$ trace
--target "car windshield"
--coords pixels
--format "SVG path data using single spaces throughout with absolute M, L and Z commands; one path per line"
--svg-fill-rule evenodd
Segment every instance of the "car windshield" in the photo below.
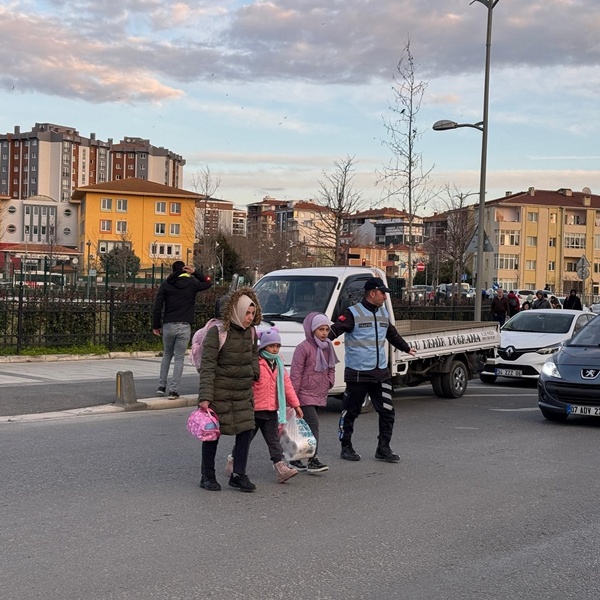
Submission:
M 596 347 L 600 346 L 600 320 L 598 317 L 594 317 L 566 344 L 569 346 L 583 346 Z
M 572 324 L 574 317 L 572 314 L 565 314 L 560 311 L 556 311 L 550 310 L 546 311 L 538 310 L 527 310 L 519 313 L 509 320 L 502 328 L 503 331 L 512 331 L 538 333 L 544 333 L 563 334 L 568 332 Z
M 315 311 L 320 312 L 325 312 L 338 279 L 334 277 L 320 276 L 313 276 L 309 277 L 295 276 L 290 273 L 290 275 L 268 276 L 264 277 L 253 287 L 261 304 L 263 314 L 267 317 L 277 317 L 298 322 L 302 322 L 308 313 Z

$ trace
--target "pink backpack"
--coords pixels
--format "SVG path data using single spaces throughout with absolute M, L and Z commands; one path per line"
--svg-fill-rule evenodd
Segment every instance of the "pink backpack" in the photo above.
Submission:
M 215 326 L 218 328 L 219 340 L 219 349 L 222 348 L 226 340 L 227 332 L 224 327 L 222 319 L 211 318 L 202 328 L 196 331 L 192 339 L 192 343 L 189 362 L 191 365 L 195 366 L 198 372 L 200 372 L 204 340 L 210 328 Z
M 203 442 L 216 441 L 220 436 L 219 422 L 217 416 L 211 408 L 205 409 L 199 408 L 190 414 L 187 424 L 187 428 L 190 433 Z

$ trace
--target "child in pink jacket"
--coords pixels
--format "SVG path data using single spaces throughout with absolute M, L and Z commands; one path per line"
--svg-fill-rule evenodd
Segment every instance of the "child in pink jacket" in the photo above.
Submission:
M 286 404 L 294 409 L 298 418 L 303 418 L 303 413 L 289 376 L 279 355 L 281 344 L 281 339 L 277 330 L 273 328 L 261 333 L 258 340 L 259 346 L 259 364 L 260 376 L 258 380 L 253 383 L 254 405 L 256 427 L 254 435 L 260 430 L 267 444 L 272 462 L 277 474 L 277 481 L 282 484 L 299 472 L 295 468 L 291 468 L 285 463 L 281 444 L 279 438 L 279 425 L 286 423 Z
M 297 347 L 294 353 L 291 366 L 291 380 L 304 412 L 304 418 L 316 439 L 318 453 L 319 424 L 317 408 L 326 406 L 328 393 L 335 382 L 335 365 L 338 361 L 332 344 L 328 337 L 331 322 L 325 314 L 312 312 L 305 317 L 303 324 L 306 339 Z M 290 465 L 299 470 L 315 473 L 323 472 L 328 470 L 328 466 L 320 462 L 316 452 L 306 465 L 300 461 L 291 461 Z

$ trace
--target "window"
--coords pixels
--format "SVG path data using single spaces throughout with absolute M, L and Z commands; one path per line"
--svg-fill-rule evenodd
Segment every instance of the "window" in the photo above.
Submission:
M 127 154 L 128 158 L 132 159 L 135 158 L 135 154 L 131 152 Z
M 15 206 L 11 206 L 8 208 L 8 212 L 11 214 L 14 214 L 16 212 L 16 208 Z
M 566 264 L 565 271 L 568 272 L 576 272 L 577 270 L 577 262 L 571 261 L 567 261 Z
M 162 201 L 159 201 L 155 203 L 155 213 L 158 214 L 166 214 L 166 202 Z
M 120 170 L 122 167 L 121 163 L 116 163 L 115 165 L 115 169 L 116 169 Z
M 158 235 L 165 235 L 166 227 L 165 223 L 155 223 L 155 234 Z
M 122 158 L 122 154 L 121 152 L 117 152 L 116 154 L 116 158 Z
M 600 263 L 594 263 L 593 268 L 595 274 L 600 273 Z
M 63 230 L 63 235 L 68 236 L 71 234 L 71 229 L 67 227 L 66 226 Z
M 181 213 L 181 203 L 179 202 L 171 202 L 170 205 L 170 214 L 175 215 L 180 215 Z
M 146 159 L 147 155 L 146 157 L 146 153 L 141 153 L 140 156 L 141 159 Z
M 536 261 L 534 260 L 527 260 L 526 263 L 526 270 L 535 270 L 536 268 Z
M 594 236 L 594 249 L 596 250 L 600 250 L 600 235 L 596 234 Z
M 551 213 L 550 216 L 550 223 L 556 223 L 557 216 L 556 213 Z
M 529 246 L 533 247 L 537 246 L 537 237 L 535 236 L 527 236 L 527 246 Z
M 555 271 L 555 261 L 550 261 L 548 264 L 548 271 Z
M 102 211 L 112 211 L 112 199 L 110 198 L 101 198 L 101 207 L 100 207 Z
M 170 224 L 170 235 L 173 236 L 179 236 L 180 234 L 180 224 Z
M 8 225 L 6 229 L 9 234 L 12 234 L 16 232 L 16 226 L 11 224 L 12 225 Z
M 126 233 L 127 231 L 127 222 L 125 221 L 121 221 L 117 220 L 116 223 L 116 232 L 119 233 Z
M 129 169 L 127 170 L 132 170 L 134 169 L 134 165 L 133 164 L 129 164 L 127 168 Z
M 101 220 L 100 223 L 100 231 L 103 232 L 111 232 L 112 228 L 112 221 L 110 220 Z
M 498 240 L 498 245 L 518 246 L 520 243 L 520 231 L 500 230 Z
M 518 269 L 519 254 L 500 254 L 495 257 L 495 269 Z
M 549 247 L 556 247 L 556 239 L 554 236 L 553 238 L 549 238 Z
M 115 178 L 115 180 L 121 180 L 122 178 L 122 176 L 120 175 L 116 175 Z
M 116 204 L 116 208 L 117 212 L 127 212 L 128 204 L 128 200 L 126 199 L 117 199 Z
M 140 167 L 141 170 L 145 170 L 146 169 L 146 165 L 145 164 L 141 164 Z
M 566 233 L 563 239 L 565 248 L 570 248 L 585 249 L 586 243 L 586 238 L 585 234 L 581 233 Z
M 155 257 L 172 258 L 176 258 L 181 257 L 181 244 L 151 244 L 150 249 L 150 256 Z
M 536 212 L 528 212 L 527 215 L 527 221 L 532 222 L 538 222 L 538 213 Z
M 66 217 L 70 217 L 72 214 L 72 213 L 71 209 L 68 209 L 68 208 L 63 211 L 63 215 Z

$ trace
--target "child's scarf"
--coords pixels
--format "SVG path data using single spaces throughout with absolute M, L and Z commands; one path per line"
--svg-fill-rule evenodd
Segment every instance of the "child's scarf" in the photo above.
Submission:
M 316 355 L 315 368 L 315 372 L 322 372 L 334 367 L 339 361 L 335 353 L 331 340 L 327 339 L 324 341 L 319 340 L 313 333 L 313 338 L 317 346 L 317 351 Z M 324 351 L 327 351 L 327 359 L 324 352 Z
M 279 354 L 273 354 L 263 349 L 259 353 L 264 359 L 275 361 L 277 373 L 276 385 L 278 405 L 278 424 L 287 424 L 286 413 L 286 401 L 285 392 L 284 369 L 285 369 L 283 361 Z

